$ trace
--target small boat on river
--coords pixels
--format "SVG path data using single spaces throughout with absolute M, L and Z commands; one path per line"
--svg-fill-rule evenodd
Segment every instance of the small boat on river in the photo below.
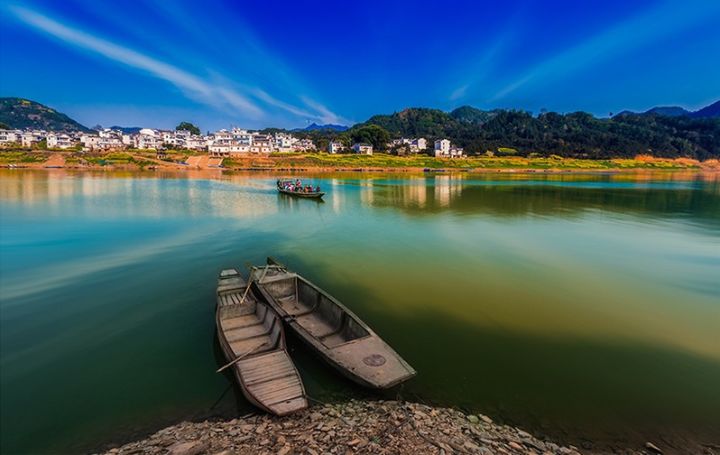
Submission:
M 387 389 L 414 377 L 417 372 L 360 319 L 346 307 L 326 292 L 299 275 L 290 271 L 284 266 L 268 257 L 267 266 L 253 267 L 251 274 L 253 288 L 257 289 L 259 300 L 269 304 L 280 316 L 290 329 L 312 348 L 328 363 L 349 379 L 367 387 L 379 389 Z
M 325 192 L 313 190 L 307 191 L 303 188 L 296 188 L 294 182 L 287 180 L 277 180 L 277 188 L 280 193 L 295 197 L 301 198 L 305 198 L 320 199 L 325 195 Z
M 301 378 L 286 349 L 284 329 L 281 319 L 268 305 L 258 299 L 238 271 L 234 269 L 222 270 L 218 279 L 216 317 L 217 333 L 222 350 L 229 363 L 222 368 L 232 368 L 234 376 L 247 399 L 256 406 L 275 415 L 282 416 L 308 407 L 308 402 Z

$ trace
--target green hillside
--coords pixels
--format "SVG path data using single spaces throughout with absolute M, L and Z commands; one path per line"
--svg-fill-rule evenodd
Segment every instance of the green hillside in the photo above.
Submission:
M 446 137 L 459 146 L 464 147 L 469 154 L 482 154 L 486 152 L 525 155 L 535 153 L 546 156 L 552 154 L 568 157 L 591 158 L 631 157 L 640 154 L 648 154 L 660 157 L 685 157 L 704 159 L 720 157 L 720 118 L 699 118 L 684 116 L 649 115 L 626 113 L 606 119 L 598 118 L 583 112 L 564 114 L 549 112 L 536 116 L 524 111 L 503 110 L 485 111 L 466 106 L 449 113 L 434 109 L 412 108 L 388 115 L 375 115 L 362 124 L 355 125 L 347 134 L 370 125 L 376 125 L 386 130 L 391 137 L 424 137 L 431 139 Z
M 56 111 L 53 109 L 36 102 L 20 98 L 7 97 L 5 98 L 0 98 L 0 123 L 7 125 L 11 128 L 22 129 L 30 128 L 35 129 L 42 129 L 52 131 L 89 131 L 89 129 L 66 115 Z

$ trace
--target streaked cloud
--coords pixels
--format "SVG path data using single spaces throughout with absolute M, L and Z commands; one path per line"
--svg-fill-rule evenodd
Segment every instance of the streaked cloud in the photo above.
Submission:
M 470 85 L 471 84 L 464 84 L 453 91 L 450 96 L 450 100 L 454 101 L 459 99 L 464 98 Z
M 157 78 L 170 82 L 191 99 L 216 107 L 230 107 L 238 113 L 242 113 L 252 118 L 260 116 L 264 113 L 255 103 L 230 88 L 214 86 L 196 75 L 136 51 L 113 43 L 80 30 L 72 28 L 34 11 L 18 6 L 11 6 L 10 10 L 24 23 L 38 30 L 46 33 L 64 42 L 95 53 L 109 59 L 146 72 Z
M 268 104 L 282 109 L 286 111 L 301 117 L 323 121 L 325 121 L 326 115 L 324 112 L 319 113 L 312 113 L 308 111 L 277 99 L 273 97 L 262 89 L 254 89 L 253 94 L 256 98 L 261 100 Z
M 92 53 L 168 82 L 177 88 L 188 98 L 219 110 L 251 119 L 267 117 L 267 110 L 262 105 L 279 109 L 298 117 L 323 122 L 338 122 L 343 119 L 321 104 L 307 97 L 301 97 L 302 102 L 310 109 L 301 108 L 273 96 L 260 87 L 248 87 L 230 82 L 226 78 L 219 75 L 203 77 L 160 60 L 140 51 L 114 43 L 85 31 L 60 22 L 41 13 L 22 6 L 9 5 L 8 10 L 22 23 L 36 30 L 51 36 L 66 44 Z
M 566 50 L 555 55 L 530 68 L 496 93 L 491 100 L 498 100 L 531 83 L 541 83 L 565 77 L 572 73 L 587 69 L 602 62 L 636 50 L 703 22 L 717 21 L 720 17 L 720 1 L 702 1 L 696 2 L 700 8 L 691 4 L 664 1 L 655 8 L 611 27 Z
M 301 96 L 301 99 L 307 106 L 316 111 L 320 114 L 320 120 L 325 123 L 339 124 L 340 123 L 352 123 L 330 111 L 330 110 L 323 105 L 306 96 Z

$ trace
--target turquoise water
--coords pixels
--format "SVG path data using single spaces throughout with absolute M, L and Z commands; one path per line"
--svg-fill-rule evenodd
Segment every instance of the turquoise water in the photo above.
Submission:
M 227 376 L 213 372 L 223 360 L 214 335 L 214 286 L 220 268 L 263 262 L 266 255 L 275 256 L 334 294 L 382 335 L 419 373 L 417 378 L 384 397 L 401 397 L 476 411 L 562 441 L 606 446 L 641 443 L 658 435 L 720 442 L 720 192 L 717 176 L 662 174 L 582 175 L 466 175 L 408 176 L 328 175 L 311 180 L 328 191 L 324 204 L 275 194 L 275 176 L 256 174 L 114 174 L 0 170 L 0 380 L 3 453 L 79 453 L 119 442 L 182 420 L 243 414 L 252 410 Z M 381 397 L 342 380 L 291 337 L 289 343 L 310 395 L 325 402 L 350 396 Z

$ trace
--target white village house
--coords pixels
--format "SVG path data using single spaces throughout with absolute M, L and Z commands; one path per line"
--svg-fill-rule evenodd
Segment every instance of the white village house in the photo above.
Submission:
M 340 152 L 344 149 L 344 145 L 340 142 L 332 141 L 330 141 L 328 145 L 328 152 L 331 154 L 336 154 Z
M 51 148 L 68 149 L 74 147 L 78 142 L 74 138 L 67 134 L 63 133 L 58 134 L 56 133 L 48 133 L 46 139 L 48 148 L 53 149 Z
M 357 154 L 373 155 L 373 147 L 371 144 L 365 143 L 355 143 L 352 147 L 353 151 Z

